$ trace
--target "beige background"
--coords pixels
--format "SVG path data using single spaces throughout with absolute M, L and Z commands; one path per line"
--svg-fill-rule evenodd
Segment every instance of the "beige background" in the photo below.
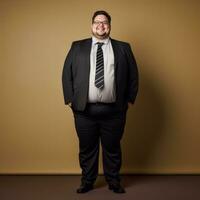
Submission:
M 61 76 L 64 60 L 72 41 L 84 38 L 90 37 L 91 18 L 94 11 L 100 9 L 106 9 L 112 16 L 112 30 L 111 34 L 113 38 L 129 42 L 137 60 L 140 76 L 140 87 L 136 104 L 128 111 L 127 124 L 122 142 L 123 154 L 123 162 L 122 173 L 200 173 L 200 97 L 199 92 L 200 54 L 200 4 L 198 0 L 132 0 L 114 1 L 73 0 L 69 1 L 1 0 L 0 5 L 0 119 L 0 173 L 80 173 L 78 158 L 78 142 L 71 110 L 64 105 L 61 83 Z

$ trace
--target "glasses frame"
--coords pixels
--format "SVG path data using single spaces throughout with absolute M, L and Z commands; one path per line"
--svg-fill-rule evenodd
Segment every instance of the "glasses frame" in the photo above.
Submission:
M 93 25 L 94 24 L 98 26 L 101 24 L 107 26 L 111 24 L 107 21 L 93 21 Z

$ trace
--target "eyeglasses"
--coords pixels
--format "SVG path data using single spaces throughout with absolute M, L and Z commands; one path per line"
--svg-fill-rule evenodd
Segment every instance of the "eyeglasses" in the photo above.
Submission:
M 101 21 L 103 22 L 99 21 L 94 21 L 93 24 L 98 25 L 102 24 L 105 25 L 109 25 L 109 22 L 107 21 Z

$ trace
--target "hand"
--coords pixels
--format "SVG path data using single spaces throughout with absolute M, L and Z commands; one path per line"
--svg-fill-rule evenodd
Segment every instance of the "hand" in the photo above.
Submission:
M 128 102 L 128 108 L 132 107 L 134 105 L 132 103 Z
M 72 107 L 72 103 L 70 102 L 69 101 L 68 106 Z

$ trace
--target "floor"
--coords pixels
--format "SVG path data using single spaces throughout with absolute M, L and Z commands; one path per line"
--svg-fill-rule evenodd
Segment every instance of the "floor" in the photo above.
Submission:
M 200 175 L 130 175 L 122 176 L 122 184 L 126 190 L 126 194 L 116 194 L 109 190 L 106 184 L 103 176 L 99 176 L 95 184 L 94 190 L 84 194 L 77 194 L 76 190 L 80 183 L 80 176 L 76 175 L 0 175 L 0 200 L 108 200 L 126 200 L 171 200 L 200 200 Z

